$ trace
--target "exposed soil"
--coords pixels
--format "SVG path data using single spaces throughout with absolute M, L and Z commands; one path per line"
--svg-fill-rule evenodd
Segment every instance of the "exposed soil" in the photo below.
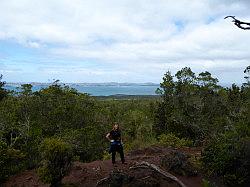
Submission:
M 128 173 L 130 167 L 134 166 L 140 162 L 145 161 L 160 167 L 160 162 L 162 157 L 166 154 L 177 149 L 170 148 L 165 148 L 154 146 L 155 147 L 146 148 L 142 150 L 138 150 L 132 151 L 126 155 L 126 160 L 127 164 L 125 165 L 118 161 L 114 167 L 109 159 L 104 161 L 99 160 L 89 163 L 74 162 L 72 169 L 69 175 L 65 177 L 62 182 L 68 186 L 74 186 L 93 187 L 97 185 L 97 182 L 104 178 L 109 176 L 111 172 L 117 172 Z M 10 177 L 9 180 L 2 186 L 7 187 L 45 187 L 50 186 L 39 181 L 39 180 L 35 170 L 29 170 Z M 198 174 L 196 177 L 179 176 L 172 173 L 188 187 L 202 187 L 202 176 Z M 201 150 L 197 148 L 184 148 L 179 150 L 185 153 L 191 154 L 196 156 L 200 156 Z

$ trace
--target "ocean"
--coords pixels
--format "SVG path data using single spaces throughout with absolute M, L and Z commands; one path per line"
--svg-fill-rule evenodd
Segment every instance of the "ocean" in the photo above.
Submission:
M 159 85 L 156 84 L 148 85 L 130 84 L 132 85 L 88 85 L 70 84 L 67 86 L 69 86 L 76 89 L 77 90 L 81 93 L 87 93 L 93 96 L 101 96 L 120 95 L 156 95 L 155 92 L 158 87 L 159 89 Z M 33 85 L 32 91 L 37 91 L 43 88 L 45 88 L 49 86 L 48 84 L 43 84 L 39 85 Z M 19 85 L 10 84 L 6 84 L 5 88 L 9 90 L 13 90 L 17 91 L 19 86 Z

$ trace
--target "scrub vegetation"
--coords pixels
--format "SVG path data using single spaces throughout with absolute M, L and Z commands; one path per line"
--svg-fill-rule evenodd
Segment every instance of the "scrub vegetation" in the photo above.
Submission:
M 250 112 L 250 84 L 249 80 L 250 66 L 245 69 L 245 82 L 240 87 L 234 84 L 230 87 L 226 88 L 219 86 L 217 79 L 212 77 L 209 72 L 203 72 L 197 75 L 189 68 L 185 67 L 173 75 L 167 71 L 159 88 L 156 92 L 161 96 L 159 97 L 123 99 L 97 98 L 81 93 L 74 89 L 60 84 L 57 80 L 47 88 L 34 92 L 31 84 L 23 84 L 18 92 L 4 90 L 5 83 L 0 76 L 0 184 L 10 176 L 26 169 L 37 169 L 41 179 L 53 186 L 57 186 L 70 169 L 72 161 L 86 162 L 106 158 L 109 144 L 105 138 L 106 133 L 110 131 L 114 122 L 118 122 L 121 126 L 125 152 L 154 145 L 178 147 L 201 147 L 203 151 L 199 161 L 201 169 L 209 179 L 215 177 L 222 180 L 226 186 L 247 186 L 250 182 Z

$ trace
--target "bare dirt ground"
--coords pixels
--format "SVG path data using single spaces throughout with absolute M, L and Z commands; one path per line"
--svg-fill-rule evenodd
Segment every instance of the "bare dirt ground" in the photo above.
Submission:
M 109 176 L 112 171 L 123 172 L 128 172 L 130 167 L 135 165 L 139 162 L 145 161 L 149 163 L 154 164 L 159 167 L 161 158 L 164 154 L 168 153 L 175 149 L 171 148 L 163 148 L 155 146 L 155 147 L 146 148 L 141 150 L 137 150 L 133 151 L 126 155 L 126 160 L 127 164 L 123 165 L 119 160 L 114 168 L 110 160 L 103 161 L 99 160 L 88 163 L 74 162 L 72 169 L 68 176 L 64 177 L 62 182 L 68 186 L 75 186 L 92 187 L 96 186 L 97 182 L 104 178 Z M 39 180 L 35 170 L 28 170 L 13 176 L 2 186 L 7 187 L 46 187 L 50 185 L 44 184 Z M 178 179 L 182 181 L 187 187 L 202 187 L 202 176 L 198 174 L 197 176 L 193 177 L 181 176 L 175 175 Z M 182 152 L 197 156 L 200 156 L 201 150 L 198 148 L 184 148 L 182 149 L 178 149 Z

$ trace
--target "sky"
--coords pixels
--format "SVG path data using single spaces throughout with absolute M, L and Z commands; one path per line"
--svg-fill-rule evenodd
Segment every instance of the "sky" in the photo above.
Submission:
M 149 82 L 160 83 L 165 72 L 169 70 L 174 74 L 183 67 L 190 67 L 197 74 L 203 71 L 208 71 L 222 83 L 240 83 L 244 81 L 244 70 L 250 63 L 250 31 L 240 29 L 233 25 L 230 19 L 224 20 L 225 16 L 232 15 L 241 20 L 250 22 L 250 0 L 135 0 L 0 0 L 0 74 L 3 74 L 3 80 L 10 82 L 50 82 L 54 79 L 58 79 L 62 82 Z

